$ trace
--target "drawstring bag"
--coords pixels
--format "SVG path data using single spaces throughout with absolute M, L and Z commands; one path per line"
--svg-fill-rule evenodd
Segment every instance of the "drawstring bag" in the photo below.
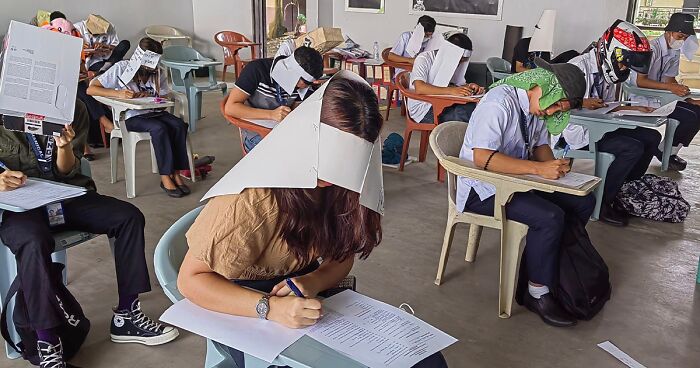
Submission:
M 667 177 L 661 177 L 651 174 L 645 174 L 640 179 L 631 181 L 624 184 L 617 195 L 617 200 L 624 209 L 631 215 L 652 220 L 675 223 L 683 222 L 690 210 L 690 204 L 682 196 L 677 184 Z
M 382 153 L 382 164 L 396 165 L 400 163 L 401 156 L 404 140 L 402 136 L 396 133 L 391 133 L 385 140 L 383 144 Z

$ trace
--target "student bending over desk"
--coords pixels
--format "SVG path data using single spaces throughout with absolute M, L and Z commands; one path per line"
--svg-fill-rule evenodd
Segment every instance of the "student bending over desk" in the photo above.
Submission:
M 417 30 L 403 32 L 400 36 L 395 45 L 390 51 L 388 55 L 388 61 L 400 63 L 406 63 L 413 64 L 418 53 L 422 53 L 432 38 L 435 30 L 436 24 L 435 19 L 428 15 L 424 15 L 419 18 L 417 23 L 423 27 L 423 35 L 420 48 L 416 54 L 413 54 L 407 47 L 411 38 L 420 36 L 420 32 L 416 34 Z M 397 69 L 395 74 L 399 74 L 403 70 Z M 439 34 L 437 37 L 441 37 Z
M 57 306 L 53 286 L 62 281 L 54 279 L 51 256 L 56 246 L 52 232 L 74 230 L 106 235 L 115 238 L 114 249 L 119 299 L 118 306 L 114 309 L 110 324 L 111 340 L 117 343 L 138 343 L 146 345 L 161 345 L 178 337 L 178 330 L 153 321 L 141 311 L 138 295 L 151 290 L 144 252 L 144 216 L 135 206 L 114 198 L 98 194 L 91 179 L 80 174 L 80 160 L 86 140 L 88 125 L 88 114 L 82 102 L 77 100 L 73 124 L 65 127 L 60 137 L 35 136 L 0 128 L 0 161 L 7 167 L 0 175 L 0 191 L 9 191 L 23 186 L 29 176 L 89 188 L 85 195 L 64 201 L 59 205 L 64 218 L 50 226 L 47 207 L 17 213 L 4 211 L 0 225 L 0 238 L 16 257 L 18 277 L 22 285 L 31 328 L 35 330 L 39 340 L 37 344 L 42 368 L 65 368 L 62 344 L 54 329 L 66 321 Z M 40 162 L 37 155 L 43 155 L 51 148 L 53 154 Z
M 470 120 L 459 157 L 471 161 L 485 170 L 510 174 L 535 174 L 548 179 L 558 179 L 571 170 L 569 160 L 555 158 L 549 145 L 549 133 L 558 134 L 569 123 L 569 109 L 580 107 L 585 88 L 583 73 L 573 65 L 565 64 L 551 65 L 540 59 L 535 59 L 540 68 L 511 76 L 496 83 L 477 106 Z M 566 312 L 551 293 L 559 274 L 558 265 L 560 241 L 567 215 L 574 215 L 586 223 L 594 210 L 595 198 L 591 195 L 580 197 L 559 193 L 532 192 L 516 193 L 506 207 L 506 217 L 529 226 L 523 258 L 523 263 L 529 277 L 528 290 L 524 303 L 527 308 L 540 316 L 545 323 L 559 327 L 574 326 L 577 320 Z M 457 208 L 466 212 L 472 212 L 484 215 L 493 215 L 495 192 L 493 185 L 477 180 L 460 177 L 457 183 Z
M 286 131 L 274 130 L 252 153 L 248 155 L 223 180 L 212 189 L 216 196 L 209 201 L 187 233 L 189 249 L 184 258 L 178 277 L 178 288 L 185 297 L 201 307 L 227 314 L 267 319 L 291 328 L 301 328 L 315 324 L 322 314 L 322 305 L 316 295 L 335 286 L 347 276 L 353 265 L 355 255 L 365 259 L 380 242 L 382 234 L 380 213 L 383 209 L 383 191 L 381 181 L 381 162 L 347 147 L 367 146 L 367 142 L 373 143 L 373 153 L 379 154 L 379 133 L 383 124 L 376 97 L 368 83 L 341 71 L 326 84 L 320 111 L 319 136 L 328 142 L 319 141 L 318 147 L 327 147 L 318 155 L 332 158 L 331 162 L 344 162 L 343 168 L 318 166 L 318 175 L 308 179 L 317 182 L 315 189 L 290 188 L 288 175 L 267 173 L 267 188 L 254 178 L 256 173 L 235 171 L 240 168 L 282 166 L 287 169 L 299 167 L 295 175 L 304 176 L 310 173 L 298 155 L 279 156 L 269 142 L 291 147 L 295 144 L 307 145 L 315 139 L 307 136 L 302 143 L 296 138 L 290 142 Z M 348 179 L 342 188 L 333 177 L 343 176 L 349 166 L 362 168 L 361 185 L 348 189 Z M 284 122 L 307 132 L 303 124 L 313 124 L 317 111 Z M 444 358 L 438 353 L 419 363 L 416 367 L 447 367 Z M 225 347 L 239 368 L 245 367 L 243 353 L 231 347 Z M 285 278 L 290 278 L 299 288 L 305 297 L 295 297 L 286 285 Z M 275 187 L 271 189 L 269 180 L 274 181 Z M 298 110 L 313 105 L 301 105 Z M 315 179 L 322 176 L 330 181 Z M 277 162 L 264 161 L 266 157 Z
M 247 64 L 241 73 L 229 95 L 225 107 L 225 113 L 236 118 L 282 121 L 289 113 L 296 102 L 302 101 L 311 94 L 310 88 L 315 81 L 323 76 L 323 58 L 319 52 L 309 47 L 302 46 L 296 49 L 292 55 L 273 58 L 256 59 Z M 244 131 L 244 148 L 249 152 L 262 140 L 261 136 L 252 132 Z
M 125 112 L 125 124 L 129 131 L 150 133 L 161 181 L 160 187 L 169 197 L 180 198 L 191 193 L 189 188 L 185 183 L 177 171 L 189 169 L 188 156 L 186 147 L 188 130 L 187 125 L 181 118 L 177 117 L 162 109 L 154 110 L 130 110 Z M 129 64 L 129 61 L 125 60 L 116 63 L 102 75 L 92 80 L 88 89 L 87 93 L 93 96 L 101 96 L 126 99 L 152 96 L 157 97 L 167 97 L 170 92 L 165 73 L 160 73 L 158 68 L 152 69 L 146 66 L 142 65 L 132 79 L 128 81 L 122 81 L 121 77 Z M 139 43 L 140 49 L 162 55 L 163 49 L 161 43 L 145 36 Z

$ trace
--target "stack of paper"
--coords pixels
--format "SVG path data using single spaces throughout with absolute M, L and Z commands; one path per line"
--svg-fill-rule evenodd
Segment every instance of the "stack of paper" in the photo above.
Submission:
M 557 179 L 546 179 L 541 177 L 537 175 L 523 175 L 526 177 L 538 180 L 555 184 L 561 186 L 578 189 L 589 183 L 598 179 L 597 177 L 585 174 L 573 172 L 568 172 L 564 177 Z
M 45 205 L 80 196 L 86 193 L 86 189 L 84 188 L 47 181 L 34 179 L 28 179 L 25 185 L 19 188 L 10 191 L 0 192 L 0 203 L 25 210 L 29 210 L 45 206 Z
M 372 368 L 390 368 L 409 367 L 456 342 L 457 340 L 406 312 L 366 296 L 347 290 L 323 301 L 323 318 L 315 325 L 306 329 L 296 330 L 290 329 L 271 321 L 227 315 L 206 310 L 185 299 L 176 303 L 161 316 L 162 321 L 206 337 L 225 345 L 230 346 L 270 363 L 283 351 L 305 335 L 318 341 L 358 362 Z

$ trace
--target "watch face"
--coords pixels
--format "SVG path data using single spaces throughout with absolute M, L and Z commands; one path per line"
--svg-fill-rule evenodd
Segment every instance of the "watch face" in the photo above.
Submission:
M 260 300 L 257 305 L 256 307 L 256 311 L 259 317 L 262 318 L 266 318 L 269 308 L 268 304 L 266 300 Z

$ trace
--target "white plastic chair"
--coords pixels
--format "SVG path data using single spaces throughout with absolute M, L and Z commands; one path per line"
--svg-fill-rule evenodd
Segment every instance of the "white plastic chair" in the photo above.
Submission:
M 67 249 L 80 244 L 96 237 L 96 235 L 84 232 L 74 231 L 65 231 L 54 235 L 56 246 L 52 255 L 52 260 L 66 266 L 63 272 L 63 282 L 67 284 Z M 17 275 L 17 266 L 15 257 L 7 246 L 0 240 L 0 310 L 4 303 L 9 288 Z M 8 314 L 8 330 L 13 341 L 18 342 L 20 338 L 14 327 L 14 323 L 11 314 Z M 81 162 L 81 174 L 87 176 L 91 176 L 90 163 L 84 159 Z M 5 343 L 5 348 L 6 356 L 10 359 L 15 359 L 21 356 L 11 348 L 9 344 Z M 15 301 L 13 299 L 8 305 L 8 310 L 14 310 Z M 113 243 L 114 239 L 110 237 L 109 241 L 113 254 L 114 245 Z M 2 211 L 0 211 L 0 220 L 2 217 Z
M 137 144 L 142 141 L 149 141 L 151 153 L 151 162 L 152 172 L 158 174 L 158 169 L 155 154 L 151 140 L 150 132 L 130 132 L 126 127 L 124 113 L 130 109 L 119 104 L 115 104 L 116 101 L 104 97 L 96 96 L 95 98 L 100 102 L 110 107 L 112 111 L 114 129 L 110 134 L 110 148 L 111 184 L 117 183 L 118 166 L 118 140 L 122 139 L 122 147 L 125 169 L 126 193 L 128 198 L 133 198 L 136 196 L 135 192 L 135 168 L 136 164 L 135 153 Z M 196 181 L 193 159 L 189 135 L 187 138 L 187 153 L 192 182 Z
M 192 38 L 180 30 L 174 27 L 165 25 L 153 25 L 146 27 L 145 32 L 146 35 L 151 38 L 162 43 L 164 47 L 166 42 L 171 43 L 176 40 L 185 40 L 188 46 L 192 47 Z
M 488 70 L 492 77 L 493 82 L 500 80 L 512 75 L 511 71 L 511 67 L 512 67 L 510 62 L 501 58 L 495 57 L 491 57 L 487 59 L 486 65 Z

